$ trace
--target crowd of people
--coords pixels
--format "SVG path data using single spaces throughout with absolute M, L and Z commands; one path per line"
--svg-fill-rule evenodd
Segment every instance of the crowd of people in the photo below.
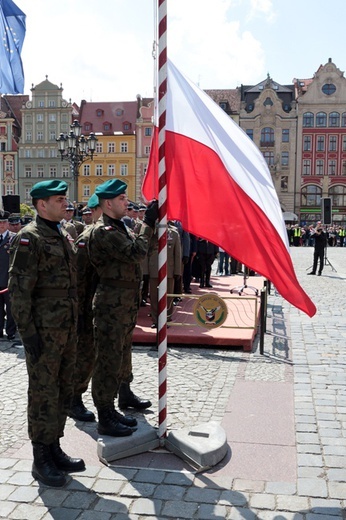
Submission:
M 313 224 L 301 226 L 297 224 L 292 225 L 287 223 L 286 227 L 290 246 L 296 247 L 303 246 L 314 247 L 314 233 L 315 225 Z M 323 226 L 323 229 L 326 234 L 327 240 L 327 245 L 331 247 L 346 247 L 346 229 L 344 226 L 334 225 L 327 225 Z

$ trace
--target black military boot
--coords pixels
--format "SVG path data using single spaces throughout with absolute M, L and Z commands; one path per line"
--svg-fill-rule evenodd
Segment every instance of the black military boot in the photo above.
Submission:
M 118 403 L 120 409 L 133 408 L 139 410 L 143 410 L 148 408 L 153 405 L 150 400 L 144 400 L 135 395 L 130 388 L 130 383 L 121 383 L 119 390 Z
M 116 415 L 114 406 L 110 406 L 98 409 L 98 420 L 99 418 L 98 427 L 98 432 L 102 435 L 107 435 L 117 437 L 128 436 L 132 434 L 134 430 L 130 427 L 122 423 Z
M 60 487 L 64 486 L 66 482 L 66 478 L 64 474 L 58 469 L 53 461 L 50 446 L 40 443 L 32 442 L 33 448 L 33 457 L 34 459 L 32 469 L 32 476 L 37 480 L 49 486 L 56 487 Z
M 125 415 L 121 414 L 121 413 L 114 409 L 114 418 L 122 424 L 129 427 L 134 428 L 137 426 L 137 421 L 133 416 Z
M 70 410 L 68 413 L 69 417 L 70 417 L 77 420 L 87 422 L 93 422 L 95 421 L 95 417 L 94 413 L 86 408 L 82 400 L 82 399 L 81 395 L 75 395 L 72 400 L 72 402 Z
M 58 469 L 63 471 L 70 472 L 76 472 L 85 470 L 85 464 L 82 458 L 72 458 L 65 454 L 63 450 L 61 449 L 59 439 L 50 444 L 50 449 L 52 456 L 53 461 Z

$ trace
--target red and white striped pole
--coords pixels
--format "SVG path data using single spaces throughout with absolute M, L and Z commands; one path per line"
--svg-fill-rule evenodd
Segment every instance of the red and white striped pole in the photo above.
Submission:
M 158 0 L 158 35 L 159 39 L 158 50 L 158 101 L 159 137 L 158 141 L 159 161 L 158 175 L 159 189 L 159 216 L 158 239 L 158 264 L 159 268 L 158 275 L 158 351 L 159 385 L 159 436 L 161 445 L 163 445 L 166 436 L 167 424 L 167 371 L 166 367 L 167 363 L 167 192 L 165 158 L 165 137 L 166 115 L 167 71 L 167 0 Z

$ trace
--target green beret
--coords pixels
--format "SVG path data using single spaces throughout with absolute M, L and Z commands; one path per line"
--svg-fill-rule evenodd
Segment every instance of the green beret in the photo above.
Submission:
M 66 182 L 54 179 L 55 180 L 49 180 L 36 183 L 31 189 L 30 194 L 33 199 L 40 199 L 56 195 L 65 195 L 67 191 L 68 187 Z
M 100 199 L 111 199 L 116 197 L 122 194 L 124 194 L 127 188 L 127 184 L 119 179 L 112 179 L 107 181 L 101 185 L 97 186 L 95 193 Z
M 87 204 L 88 208 L 94 209 L 95 208 L 99 206 L 99 201 L 98 196 L 94 193 L 89 199 Z

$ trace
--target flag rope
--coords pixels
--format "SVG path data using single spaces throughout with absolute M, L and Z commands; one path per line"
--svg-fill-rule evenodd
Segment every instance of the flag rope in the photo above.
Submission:
M 159 205 L 158 250 L 158 264 L 159 268 L 158 275 L 158 330 L 157 328 L 158 348 L 159 394 L 159 439 L 162 446 L 167 433 L 167 333 L 167 196 L 165 154 L 166 99 L 167 87 L 167 0 L 158 0 L 158 34 L 159 38 L 158 51 L 158 111 L 159 119 L 158 123 L 159 131 L 159 167 L 158 171 L 159 193 L 158 197 Z

